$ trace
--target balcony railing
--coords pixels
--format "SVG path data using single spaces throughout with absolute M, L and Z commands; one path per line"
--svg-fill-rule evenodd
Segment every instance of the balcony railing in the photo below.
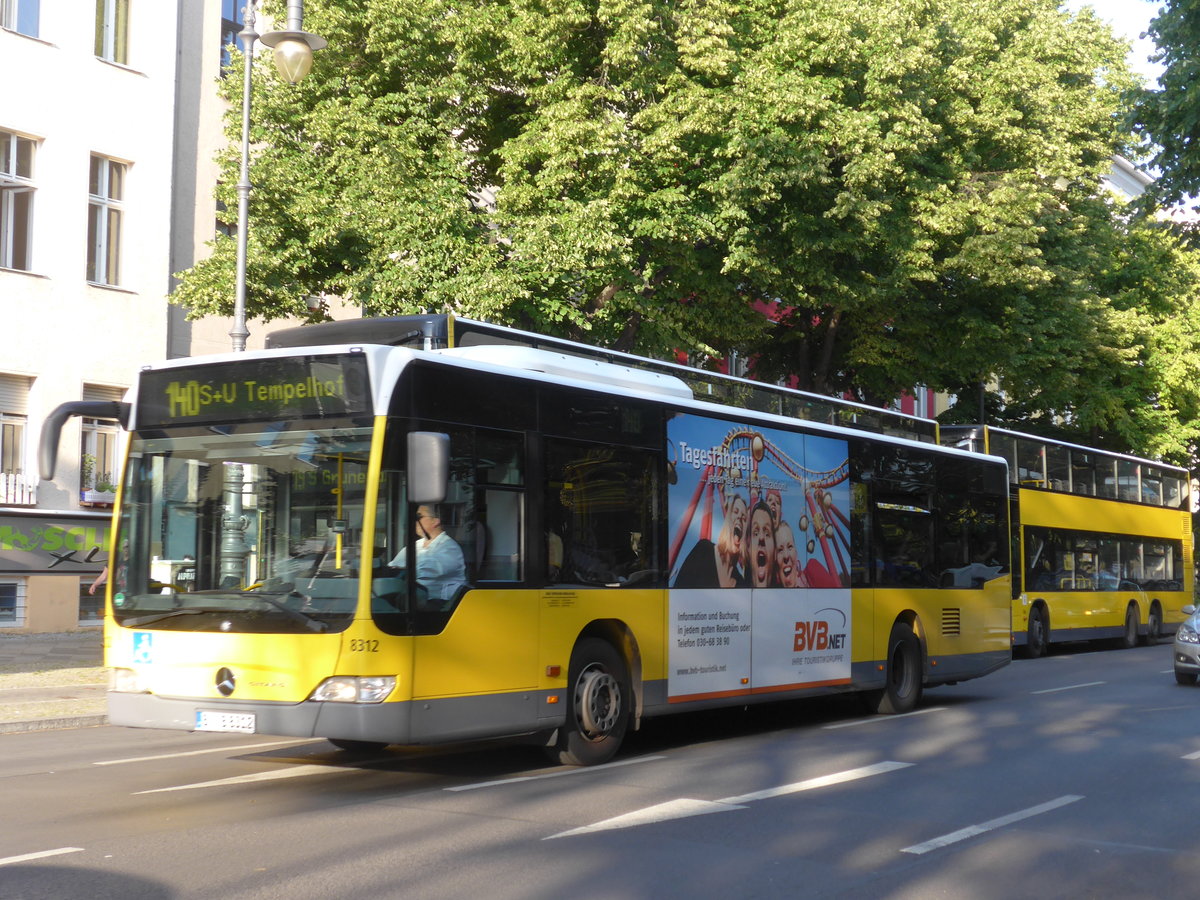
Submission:
M 22 474 L 14 474 L 0 473 L 0 505 L 13 506 L 36 506 L 37 479 L 33 476 L 29 476 Z

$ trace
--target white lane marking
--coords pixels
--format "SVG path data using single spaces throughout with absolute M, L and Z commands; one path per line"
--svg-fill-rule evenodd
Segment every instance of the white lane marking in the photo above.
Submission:
M 357 770 L 325 765 L 304 765 L 296 767 L 227 778 L 210 781 L 135 792 L 136 795 L 189 790 L 292 778 Z
M 1088 687 L 1104 685 L 1108 682 L 1098 681 L 1047 689 L 1039 690 L 1031 692 L 1032 695 L 1046 694 L 1071 690 Z
M 296 739 L 285 741 L 279 741 L 242 745 L 207 748 L 205 749 L 139 757 L 100 761 L 96 761 L 92 764 L 99 766 L 105 766 L 152 761 L 193 756 L 212 753 L 229 752 L 280 746 L 297 743 Z
M 851 721 L 822 726 L 826 730 L 831 730 L 899 719 L 941 711 L 946 711 L 946 707 L 931 707 L 917 710 L 905 714 L 887 715 L 881 716 L 877 715 Z
M 84 848 L 70 847 L 65 847 L 52 850 L 38 852 L 4 858 L 0 858 L 0 865 L 5 865 L 50 857 L 77 852 L 83 852 Z
M 746 803 L 847 782 L 908 767 L 914 764 L 889 761 L 875 764 L 747 794 L 711 801 L 681 798 L 546 837 L 544 840 L 637 826 L 696 816 L 745 808 Z
M 923 843 L 904 848 L 900 852 L 920 855 L 949 845 L 1070 804 L 1083 799 L 1080 795 L 1064 795 L 1063 797 L 995 819 L 977 825 L 973 825 Z
M 538 775 L 514 777 L 514 778 L 444 788 L 447 791 L 456 792 L 501 786 L 523 782 L 575 775 L 582 775 L 607 769 L 645 762 L 665 759 L 665 756 L 646 756 L 594 766 L 573 768 Z
M 733 805 L 747 803 L 848 782 L 912 766 L 915 764 L 893 761 L 885 761 L 880 763 L 806 780 L 801 782 L 780 786 L 716 801 L 717 803 Z
M 719 801 L 709 801 L 681 798 L 602 821 L 594 824 L 573 829 L 549 836 L 545 840 L 656 823 L 695 816 L 744 808 L 743 806 L 726 804 Z
M 325 765 L 301 765 L 290 768 L 201 782 L 135 792 L 135 795 L 171 792 L 276 780 L 297 777 L 302 777 L 344 771 L 357 771 L 359 769 Z M 568 770 L 537 776 L 449 788 L 445 790 L 465 790 L 515 782 L 590 772 L 612 767 L 665 758 L 660 756 L 654 756 L 635 759 L 599 766 Z
M 1190 760 L 1200 759 L 1200 751 L 1198 751 L 1185 755 L 1181 759 Z

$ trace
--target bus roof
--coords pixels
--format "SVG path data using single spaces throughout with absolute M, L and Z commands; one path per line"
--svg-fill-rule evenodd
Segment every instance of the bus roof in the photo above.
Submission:
M 648 358 L 500 325 L 442 314 L 353 319 L 287 328 L 270 333 L 265 340 L 267 348 L 298 348 L 335 344 L 378 344 L 428 350 L 504 345 L 524 346 L 669 376 L 687 385 L 696 397 L 708 396 L 717 402 L 804 420 L 821 422 L 874 432 L 893 434 L 928 443 L 938 443 L 937 422 L 927 418 L 832 397 L 705 370 L 668 361 Z
M 941 429 L 943 442 L 951 446 L 967 441 L 981 439 L 983 430 L 1005 435 L 1019 440 L 1042 443 L 1121 460 L 1152 465 L 1187 475 L 1188 469 L 1161 461 L 1079 444 L 1035 434 L 989 425 L 943 425 Z

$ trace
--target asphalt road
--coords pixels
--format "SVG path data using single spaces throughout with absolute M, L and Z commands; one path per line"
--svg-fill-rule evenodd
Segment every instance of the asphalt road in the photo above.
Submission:
M 1200 690 L 1174 685 L 1169 645 L 1124 651 L 1068 652 L 1014 664 L 985 679 L 927 692 L 924 706 L 909 716 L 863 718 L 848 700 L 806 702 L 656 720 L 635 736 L 613 764 L 592 769 L 553 768 L 532 748 L 509 745 L 389 752 L 356 759 L 321 741 L 96 728 L 0 736 L 0 897 L 241 898 L 420 897 L 561 898 L 764 897 L 911 898 L 1165 898 L 1195 896 L 1200 875 L 1192 834 L 1200 772 Z

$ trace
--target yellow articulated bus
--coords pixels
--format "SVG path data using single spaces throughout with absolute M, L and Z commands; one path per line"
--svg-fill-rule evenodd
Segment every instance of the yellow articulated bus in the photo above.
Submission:
M 1052 642 L 1115 639 L 1122 647 L 1134 647 L 1140 638 L 1153 645 L 1187 618 L 1181 608 L 1193 602 L 1193 535 L 1188 471 L 1165 464 L 992 427 L 958 426 L 941 428 L 942 440 L 947 444 L 999 456 L 1008 461 L 1014 500 L 1014 562 L 1020 555 L 1020 582 L 1013 604 L 1013 643 L 1031 657 L 1042 656 Z
M 66 416 L 118 414 L 131 434 L 114 523 L 105 625 L 110 721 L 117 725 L 326 738 L 347 751 L 520 735 L 540 742 L 563 764 L 607 761 L 642 719 L 668 713 L 837 692 L 860 692 L 877 711 L 910 711 L 927 687 L 983 676 L 1011 660 L 1007 469 L 1003 460 L 890 435 L 713 403 L 670 372 L 523 345 L 522 333 L 492 329 L 507 342 L 453 347 L 427 338 L 440 316 L 372 320 L 370 344 L 357 339 L 361 322 L 314 327 L 315 344 L 168 362 L 144 368 L 126 406 L 98 412 L 87 402 L 61 406 L 47 423 L 41 448 L 44 478 Z

